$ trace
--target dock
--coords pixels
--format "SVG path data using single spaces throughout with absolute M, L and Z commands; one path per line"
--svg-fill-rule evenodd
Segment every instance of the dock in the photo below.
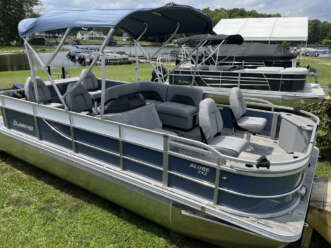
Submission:
M 310 242 L 313 230 L 317 231 L 331 246 L 331 179 L 321 177 L 317 177 L 314 179 L 314 183 L 311 195 L 310 204 L 306 222 L 307 221 L 308 226 L 305 228 L 302 239 L 301 247 L 306 248 L 310 247 Z

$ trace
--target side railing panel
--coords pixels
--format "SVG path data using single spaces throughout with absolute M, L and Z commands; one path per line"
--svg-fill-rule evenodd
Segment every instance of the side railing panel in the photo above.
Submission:
M 269 210 L 277 212 L 277 207 L 295 205 L 299 198 L 297 192 L 302 187 L 303 170 L 298 170 L 286 175 L 282 173 L 272 175 L 267 173 L 257 173 L 247 170 L 246 163 L 254 166 L 257 162 L 226 156 L 209 146 L 198 141 L 191 140 L 114 122 L 33 103 L 22 100 L 1 96 L 1 107 L 5 109 L 5 118 L 10 119 L 8 127 L 25 133 L 68 149 L 72 152 L 100 161 L 108 166 L 132 173 L 143 180 L 149 180 L 154 185 L 164 186 L 168 189 L 186 197 L 206 201 L 224 208 L 235 208 L 239 212 L 257 212 L 261 214 L 269 214 L 262 208 L 253 208 L 254 204 L 271 204 Z M 301 159 L 275 163 L 270 166 L 291 165 L 299 165 L 304 169 L 310 159 L 309 154 Z M 246 170 L 240 170 L 240 163 Z M 251 206 L 251 208 L 243 208 L 239 206 Z M 35 131 L 39 129 L 39 136 Z M 30 133 L 24 129 L 30 129 Z M 38 119 L 35 123 L 34 118 Z M 237 202 L 234 206 L 235 199 Z

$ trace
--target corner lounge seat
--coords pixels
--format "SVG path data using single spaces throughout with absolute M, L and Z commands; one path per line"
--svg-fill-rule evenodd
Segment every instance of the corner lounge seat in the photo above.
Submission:
M 136 108 L 144 106 L 146 103 L 144 98 L 140 92 L 139 94 L 139 85 L 136 83 L 127 83 L 119 85 L 106 89 L 105 96 L 105 105 L 104 112 L 105 114 L 112 113 L 118 113 L 135 109 Z
M 161 120 L 164 125 L 185 130 L 189 130 L 197 125 L 197 115 L 200 101 L 203 99 L 203 92 L 201 89 L 185 86 L 176 86 L 172 85 L 167 87 L 168 89 L 166 102 L 161 103 L 157 105 L 157 110 L 159 114 Z
M 230 90 L 230 94 L 229 98 L 230 102 L 230 106 L 235 119 L 236 124 L 242 129 L 244 130 L 255 134 L 261 132 L 265 127 L 268 121 L 264 118 L 245 116 L 247 109 L 247 105 L 245 100 L 239 88 L 235 87 Z
M 80 75 L 80 78 L 84 78 L 82 77 L 87 76 L 82 80 L 82 84 L 87 90 L 92 97 L 93 99 L 97 99 L 101 98 L 101 90 L 99 89 L 99 85 L 98 80 L 95 76 L 92 71 L 90 71 L 86 76 L 88 70 L 87 69 L 83 69 Z
M 221 132 L 223 128 L 223 121 L 220 113 L 214 101 L 210 98 L 207 98 L 200 102 L 199 111 L 199 124 L 204 141 L 209 145 L 210 145 L 219 151 L 223 154 L 234 157 L 238 157 L 243 150 L 245 149 L 248 144 L 248 142 L 244 139 L 232 136 L 222 136 Z
M 189 130 L 197 125 L 197 116 L 199 103 L 203 98 L 203 91 L 196 88 L 185 86 L 175 86 L 152 82 L 139 82 L 135 83 L 130 83 L 119 85 L 106 89 L 105 106 L 105 113 L 122 112 L 143 106 L 145 103 L 150 104 L 154 104 L 156 108 L 163 125 L 184 130 Z M 142 98 L 144 100 L 137 100 Z M 126 97 L 132 99 L 126 99 Z
M 161 103 L 166 101 L 168 88 L 168 85 L 162 83 L 150 82 L 139 82 L 139 92 L 144 96 L 146 103 L 150 104 L 151 103 L 157 105 Z
M 35 78 L 36 82 L 37 90 L 39 100 L 38 102 L 44 104 L 48 106 L 59 108 L 63 108 L 63 107 L 62 103 L 52 102 L 52 98 L 49 89 L 42 80 L 38 77 Z M 34 84 L 30 76 L 28 78 L 25 84 L 24 89 L 26 98 L 28 101 L 37 102 L 37 96 L 36 98 L 35 94 Z
M 177 136 L 177 134 L 173 132 L 165 130 L 162 129 L 162 124 L 158 115 L 154 104 L 148 104 L 148 105 L 128 111 L 120 113 L 114 114 L 107 114 L 103 116 L 106 119 L 139 127 L 148 129 L 159 132 Z
M 79 113 L 84 112 L 91 113 L 93 107 L 92 98 L 86 89 L 82 84 L 79 84 L 76 88 L 69 93 L 65 98 L 65 101 L 70 111 L 79 112 Z M 76 85 L 77 84 L 70 84 L 67 89 L 67 91 L 68 91 Z

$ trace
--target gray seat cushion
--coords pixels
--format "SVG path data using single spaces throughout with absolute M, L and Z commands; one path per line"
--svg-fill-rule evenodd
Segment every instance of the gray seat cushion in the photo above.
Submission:
M 230 94 L 229 98 L 230 102 L 230 106 L 237 123 L 239 127 L 250 132 L 254 133 L 258 133 L 262 131 L 266 125 L 268 121 L 264 118 L 253 117 L 245 116 L 247 110 L 247 106 L 243 96 L 239 88 L 235 87 L 230 90 Z
M 157 108 L 158 105 L 164 103 L 161 101 L 155 100 L 145 99 L 146 104 L 154 104 Z
M 126 83 L 124 84 L 123 84 L 111 87 L 106 89 L 105 96 L 105 100 L 106 102 L 110 100 L 119 98 L 119 97 L 128 95 L 136 93 L 139 93 L 139 85 L 136 83 Z
M 85 69 L 81 71 L 80 77 L 81 78 L 85 77 L 84 78 L 81 82 L 84 87 L 89 91 L 93 91 L 98 90 L 99 87 L 98 80 L 95 76 L 91 70 L 88 74 L 87 72 L 89 71 L 86 69 Z
M 187 117 L 192 115 L 198 111 L 198 110 L 195 106 L 187 105 L 179 103 L 173 102 L 165 102 L 157 105 L 157 109 L 159 113 L 160 112 L 164 114 L 169 114 L 180 117 Z
M 39 99 L 38 98 L 39 101 L 38 102 L 41 103 L 45 104 L 50 102 L 52 98 L 51 97 L 50 91 L 49 89 L 42 80 L 38 77 L 36 77 L 35 80 L 36 80 L 37 92 Z M 36 96 L 34 88 L 34 84 L 31 78 L 32 77 L 28 77 L 24 87 L 26 98 L 28 101 L 37 102 L 37 97 Z
M 242 128 L 249 131 L 254 133 L 258 133 L 262 131 L 266 125 L 267 124 L 267 120 L 264 118 L 255 117 L 243 116 L 237 122 L 238 125 Z
M 161 120 L 164 125 L 168 126 L 185 130 L 189 130 L 193 128 L 196 124 L 196 119 L 195 117 L 197 113 L 197 108 L 194 106 L 179 103 L 173 102 L 163 102 L 165 103 L 161 103 L 156 106 Z
M 168 88 L 168 85 L 164 84 L 165 83 L 149 82 L 139 82 L 139 92 L 144 96 L 145 100 L 153 100 L 161 102 L 165 102 L 166 100 Z
M 236 120 L 239 120 L 241 116 L 242 116 L 246 113 L 247 107 L 246 102 L 239 88 L 237 87 L 230 89 L 229 102 L 230 100 L 230 106 Z
M 183 104 L 196 106 L 198 108 L 200 102 L 203 98 L 203 92 L 201 89 L 188 86 L 182 86 L 172 85 L 168 87 L 167 101 L 181 103 Z
M 202 130 L 204 135 L 207 142 L 208 143 L 216 134 L 221 132 L 223 128 L 223 121 L 220 113 L 213 99 L 209 98 L 207 98 L 202 101 L 201 102 L 199 108 L 199 125 Z
M 132 110 L 120 113 L 114 114 L 110 114 L 104 115 L 104 118 L 110 120 L 130 125 L 134 126 L 148 129 L 156 131 L 170 135 L 174 135 L 177 136 L 177 134 L 173 132 L 165 130 L 162 129 L 162 124 L 155 107 L 153 104 L 149 104 L 142 107 Z
M 162 129 L 162 124 L 160 120 L 154 105 L 150 104 L 133 110 L 115 114 L 110 114 L 104 115 L 104 118 L 107 119 L 114 121 L 131 125 L 149 129 Z
M 245 139 L 240 138 L 232 136 L 217 136 L 210 140 L 209 144 L 223 154 L 234 157 L 238 157 L 241 152 L 245 149 L 248 143 Z
M 203 134 L 205 138 L 206 143 L 212 146 L 223 154 L 235 157 L 238 157 L 240 153 L 244 150 L 247 144 L 247 140 L 236 137 L 228 136 L 222 136 L 220 135 L 223 128 L 223 122 L 220 111 L 218 110 L 216 105 L 213 99 L 209 98 L 202 100 L 199 107 L 199 124 Z
M 72 111 L 76 112 L 91 111 L 93 106 L 91 97 L 86 89 L 83 85 L 80 84 L 72 90 L 65 98 L 65 100 L 69 110 Z M 68 91 L 76 85 L 74 84 L 70 84 L 67 89 L 67 91 Z

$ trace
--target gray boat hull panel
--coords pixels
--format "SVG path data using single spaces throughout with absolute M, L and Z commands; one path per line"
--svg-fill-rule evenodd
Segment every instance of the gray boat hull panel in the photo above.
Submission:
M 36 144 L 32 144 L 25 140 L 13 134 L 6 133 L 5 128 L 0 131 L 0 150 L 1 150 L 34 165 L 46 171 L 83 188 L 117 204 L 160 225 L 182 234 L 211 243 L 225 247 L 280 247 L 285 244 L 269 239 L 265 238 L 240 228 L 238 228 L 228 223 L 224 223 L 213 219 L 208 216 L 202 217 L 201 213 L 194 213 L 194 211 L 172 201 L 123 182 L 115 178 L 84 166 L 71 159 L 70 154 L 63 156 L 54 149 L 48 148 L 41 144 L 39 148 Z

